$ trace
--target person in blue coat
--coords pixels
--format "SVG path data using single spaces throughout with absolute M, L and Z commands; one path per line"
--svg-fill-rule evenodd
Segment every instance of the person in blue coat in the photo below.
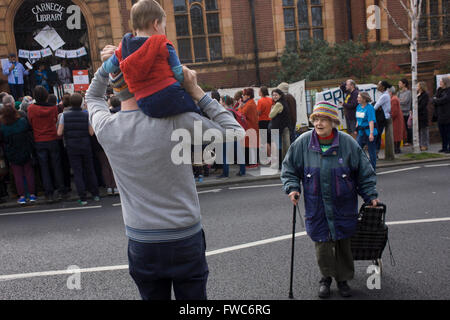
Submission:
M 320 281 L 319 298 L 329 298 L 332 278 L 335 278 L 340 294 L 344 297 L 352 296 L 347 281 L 353 279 L 354 273 L 354 265 L 350 243 L 350 239 L 356 231 L 358 212 L 358 194 L 368 203 L 375 207 L 378 203 L 378 194 L 376 190 L 376 174 L 367 157 L 353 137 L 343 132 L 339 132 L 336 128 L 340 124 L 337 106 L 327 102 L 319 102 L 314 107 L 310 120 L 314 124 L 314 129 L 301 135 L 290 147 L 283 162 L 281 176 L 283 187 L 292 202 L 297 205 L 301 190 L 299 181 L 302 181 L 305 205 L 305 218 L 306 232 L 315 244 L 317 261 L 322 277 Z
M 376 160 L 377 156 L 376 151 L 376 138 L 378 134 L 376 123 L 376 115 L 375 110 L 372 104 L 369 104 L 372 100 L 367 92 L 360 92 L 357 98 L 359 104 L 358 105 L 356 110 L 356 114 L 357 124 L 355 130 L 357 134 L 357 141 L 361 148 L 364 148 L 365 145 L 368 145 L 368 149 L 371 163 L 375 171 L 376 167 Z

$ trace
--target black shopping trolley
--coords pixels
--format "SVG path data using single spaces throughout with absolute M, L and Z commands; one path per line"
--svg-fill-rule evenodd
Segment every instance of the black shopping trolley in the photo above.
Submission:
M 359 214 L 357 228 L 356 232 L 351 239 L 351 249 L 353 257 L 353 260 L 371 260 L 373 264 L 378 266 L 380 274 L 382 273 L 382 253 L 387 243 L 388 243 L 392 266 L 395 264 L 389 242 L 388 237 L 388 228 L 385 223 L 386 205 L 379 203 L 378 207 L 370 207 L 370 204 L 363 204 L 360 209 Z

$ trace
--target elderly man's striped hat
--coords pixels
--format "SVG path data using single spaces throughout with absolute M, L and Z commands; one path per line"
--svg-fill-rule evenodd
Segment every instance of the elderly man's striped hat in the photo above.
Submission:
M 338 107 L 335 105 L 329 102 L 323 101 L 316 103 L 313 109 L 313 112 L 310 117 L 311 122 L 314 118 L 319 115 L 328 117 L 332 121 L 338 124 L 340 123 L 339 117 L 338 114 Z

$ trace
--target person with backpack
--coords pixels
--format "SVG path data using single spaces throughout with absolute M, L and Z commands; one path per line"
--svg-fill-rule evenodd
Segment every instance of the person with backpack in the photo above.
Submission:
M 98 184 L 94 168 L 92 148 L 90 138 L 94 133 L 93 129 L 89 123 L 89 117 L 88 113 L 83 111 L 81 107 L 83 102 L 83 97 L 77 93 L 73 93 L 70 98 L 70 110 L 60 115 L 57 134 L 60 136 L 64 136 L 64 140 L 68 155 L 70 164 L 74 173 L 74 179 L 78 194 L 80 198 L 78 201 L 80 205 L 87 205 L 86 188 L 92 193 L 94 201 L 100 201 L 99 195 Z
M 22 117 L 11 103 L 6 103 L 0 111 L 1 127 L 1 131 L 5 145 L 5 151 L 6 157 L 9 162 L 14 175 L 15 183 L 19 198 L 17 202 L 22 205 L 27 203 L 24 181 L 24 177 L 29 194 L 28 202 L 35 202 L 37 199 L 35 193 L 35 189 L 34 170 L 32 166 L 32 162 L 33 142 L 31 129 L 26 119 Z

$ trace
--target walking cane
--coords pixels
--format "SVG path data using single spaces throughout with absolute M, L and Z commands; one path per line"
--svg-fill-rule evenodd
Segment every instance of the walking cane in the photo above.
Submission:
M 299 211 L 298 206 L 299 205 L 294 205 L 293 208 L 293 223 L 292 238 L 292 242 L 291 261 L 290 282 L 290 285 L 289 298 L 292 299 L 294 298 L 293 293 L 293 281 L 294 261 L 294 253 L 295 239 L 295 235 L 296 215 L 296 209 Z M 295 194 L 295 199 L 298 200 L 300 196 L 296 195 Z M 299 212 L 303 227 L 303 220 Z

